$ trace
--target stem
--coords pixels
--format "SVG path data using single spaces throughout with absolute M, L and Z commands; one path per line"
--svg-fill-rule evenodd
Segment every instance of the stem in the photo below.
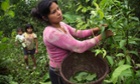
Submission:
M 129 31 L 127 29 L 126 33 L 126 37 L 127 41 L 126 40 L 127 45 L 126 43 L 127 50 L 129 47 L 129 39 L 128 41 L 129 37 L 128 39 Z
M 126 46 L 128 50 L 129 48 L 129 40 L 128 36 L 129 34 L 129 30 L 128 29 L 130 28 L 127 28 L 126 35 L 127 39 L 126 37 L 127 41 L 127 42 Z M 129 18 L 129 13 L 127 16 L 128 25 L 130 23 Z M 129 9 L 129 1 L 128 3 L 128 11 Z M 127 25 L 127 27 L 128 27 L 128 26 Z

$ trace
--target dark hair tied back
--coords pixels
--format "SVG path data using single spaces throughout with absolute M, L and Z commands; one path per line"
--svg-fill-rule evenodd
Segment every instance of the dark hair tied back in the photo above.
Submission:
M 37 7 L 32 9 L 31 11 L 31 15 L 34 17 L 35 17 L 40 20 L 47 21 L 45 20 L 49 18 L 47 17 L 49 13 L 50 13 L 50 7 L 53 2 L 57 3 L 57 0 L 42 0 L 38 3 Z M 44 16 L 46 17 L 45 19 L 41 17 Z
M 40 20 L 42 20 L 42 17 L 39 13 L 37 8 L 33 8 L 31 11 L 31 15 L 34 17 L 35 17 Z

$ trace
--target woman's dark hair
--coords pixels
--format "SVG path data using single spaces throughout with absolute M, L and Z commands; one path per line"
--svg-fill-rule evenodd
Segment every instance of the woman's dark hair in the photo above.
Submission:
M 32 28 L 33 32 L 34 30 L 33 25 L 29 24 L 26 24 L 25 27 L 25 31 L 26 33 L 28 28 Z
M 47 17 L 49 13 L 50 13 L 50 7 L 53 2 L 55 2 L 57 5 L 57 0 L 42 0 L 38 3 L 37 7 L 32 9 L 31 11 L 31 15 L 36 18 L 43 21 L 48 22 L 47 19 L 49 17 Z M 41 17 L 44 16 L 46 17 L 45 19 Z
M 22 28 L 20 27 L 19 28 L 18 27 L 16 31 L 18 32 L 20 31 L 24 32 Z

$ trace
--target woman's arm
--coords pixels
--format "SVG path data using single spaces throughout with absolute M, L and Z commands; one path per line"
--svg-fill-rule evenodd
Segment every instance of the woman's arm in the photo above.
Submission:
M 96 35 L 97 35 L 97 34 L 100 30 L 100 28 L 98 27 L 93 28 L 89 29 L 81 30 L 77 30 L 69 25 L 65 24 L 69 31 L 71 35 L 75 37 L 82 38 L 88 37 L 94 35 L 92 36 Z
M 93 29 L 79 30 L 78 30 L 75 28 L 74 28 L 67 24 L 63 23 L 64 27 L 67 28 L 67 29 L 72 36 L 79 38 L 83 38 L 88 37 L 94 35 Z
M 51 32 L 47 35 L 50 35 L 45 37 L 48 42 L 54 45 L 63 49 L 79 53 L 81 53 L 91 48 L 92 47 L 94 47 L 97 43 L 98 45 L 99 40 L 101 40 L 101 35 L 98 36 L 87 40 L 81 41 L 78 40 L 74 38 L 67 34 L 61 33 L 57 31 L 53 31 Z

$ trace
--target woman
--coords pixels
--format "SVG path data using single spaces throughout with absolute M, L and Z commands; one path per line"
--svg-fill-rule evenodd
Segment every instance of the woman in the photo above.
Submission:
M 37 7 L 32 9 L 32 15 L 40 20 L 44 21 L 48 24 L 46 27 L 43 32 L 43 38 L 45 46 L 46 46 L 47 52 L 49 56 L 50 62 L 49 61 L 50 69 L 49 71 L 50 77 L 52 84 L 64 84 L 62 81 L 61 76 L 56 73 L 57 71 L 60 67 L 60 65 L 64 58 L 71 52 L 83 53 L 85 51 L 93 47 L 97 44 L 99 43 L 99 42 L 102 38 L 101 34 L 96 36 L 93 38 L 82 41 L 80 41 L 74 38 L 74 37 L 83 38 L 91 36 L 99 31 L 99 28 L 94 28 L 86 30 L 77 30 L 69 25 L 63 22 L 62 23 L 63 18 L 61 10 L 58 5 L 57 2 L 58 1 L 50 0 L 42 0 L 38 5 Z M 112 31 L 107 30 L 106 32 L 105 30 L 106 37 L 112 36 L 113 35 Z

